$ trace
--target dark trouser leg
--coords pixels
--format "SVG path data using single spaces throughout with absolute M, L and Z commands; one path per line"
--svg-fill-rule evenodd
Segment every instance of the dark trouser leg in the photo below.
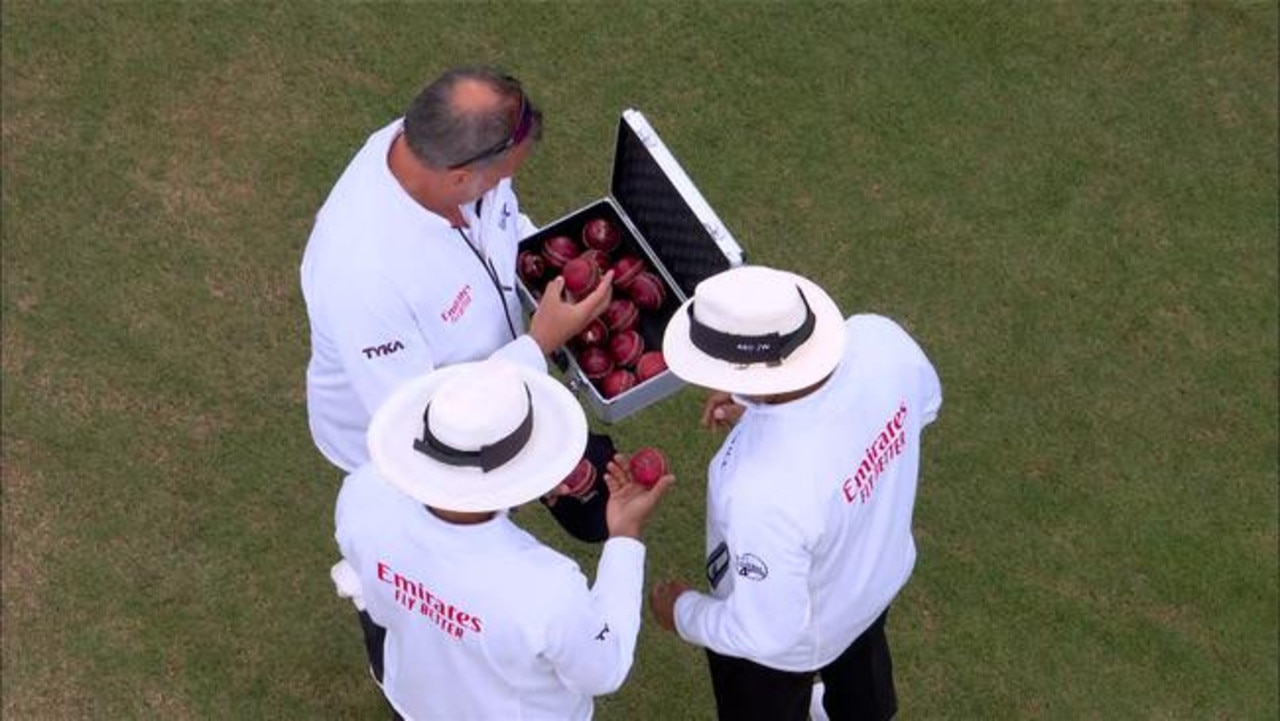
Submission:
M 386 634 L 385 628 L 377 625 L 366 611 L 358 611 L 358 617 L 361 625 L 370 671 L 380 686 L 382 684 L 384 667 L 384 646 Z M 403 721 L 403 719 L 387 701 L 388 712 L 392 721 Z
M 807 721 L 813 674 L 788 672 L 772 669 L 744 659 L 720 655 L 708 649 L 707 656 L 719 721 Z
M 897 712 L 897 703 L 892 671 L 892 663 L 885 628 L 888 609 L 834 661 L 819 671 L 825 686 L 823 707 L 832 721 L 882 721 L 892 718 Z
M 385 628 L 377 625 L 366 611 L 358 611 L 358 616 L 362 629 L 365 647 L 369 662 L 370 671 L 380 685 L 383 679 L 383 661 L 386 632 Z

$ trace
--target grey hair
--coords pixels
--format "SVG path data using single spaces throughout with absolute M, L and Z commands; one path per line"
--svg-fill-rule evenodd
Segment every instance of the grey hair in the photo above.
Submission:
M 523 91 L 519 80 L 494 68 L 482 66 L 465 66 L 450 69 L 423 88 L 410 104 L 404 117 L 404 132 L 407 143 L 416 158 L 430 167 L 440 169 L 449 168 L 500 144 L 514 132 L 512 103 L 518 103 Z M 475 81 L 485 84 L 508 101 L 480 112 L 458 108 L 453 101 L 455 88 L 463 81 Z M 525 96 L 536 121 L 530 137 L 537 139 L 541 136 L 541 115 Z M 476 160 L 474 165 L 482 167 L 501 159 L 500 155 Z

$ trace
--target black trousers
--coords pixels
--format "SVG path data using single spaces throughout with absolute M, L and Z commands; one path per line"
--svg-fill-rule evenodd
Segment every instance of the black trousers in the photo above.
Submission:
M 706 650 L 719 721 L 807 721 L 815 672 L 823 680 L 825 688 L 823 707 L 832 721 L 882 721 L 892 718 L 897 710 L 891 659 L 885 632 L 887 609 L 871 626 L 831 663 L 813 672 L 788 672 L 769 668 L 745 659 L 726 656 Z
M 369 670 L 379 685 L 383 683 L 384 659 L 384 646 L 386 634 L 386 629 L 376 624 L 366 611 L 358 611 L 358 618 L 363 632 L 365 645 L 369 661 Z M 403 721 L 403 717 L 398 714 L 388 700 L 386 702 L 391 721 Z

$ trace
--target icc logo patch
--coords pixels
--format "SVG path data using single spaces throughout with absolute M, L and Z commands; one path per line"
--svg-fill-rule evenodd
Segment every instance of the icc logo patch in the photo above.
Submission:
M 760 558 L 750 553 L 740 555 L 737 561 L 736 568 L 737 575 L 749 580 L 758 581 L 765 579 L 768 574 L 767 564 Z

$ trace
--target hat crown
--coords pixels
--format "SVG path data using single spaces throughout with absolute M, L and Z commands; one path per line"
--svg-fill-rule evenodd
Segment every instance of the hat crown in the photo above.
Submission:
M 490 363 L 477 365 L 475 372 L 459 375 L 442 386 L 430 403 L 426 420 L 433 435 L 441 442 L 460 451 L 476 451 L 508 436 L 521 424 L 529 411 L 529 401 L 522 379 L 506 364 Z
M 737 266 L 699 282 L 694 294 L 670 319 L 663 335 L 663 352 L 669 370 L 680 379 L 699 386 L 751 396 L 775 394 L 807 388 L 828 377 L 839 364 L 846 348 L 845 320 L 831 296 L 814 282 L 794 273 L 761 266 Z
M 373 465 L 380 478 L 422 504 L 435 508 L 464 512 L 483 512 L 511 508 L 542 496 L 564 478 L 582 458 L 587 438 L 587 419 L 575 395 L 563 384 L 543 370 L 499 358 L 443 366 L 402 384 L 381 404 L 371 420 L 368 441 Z
M 805 305 L 793 277 L 770 268 L 755 266 L 746 266 L 713 276 L 701 282 L 694 291 L 693 314 L 699 323 L 723 333 L 746 336 L 756 336 L 774 333 L 785 334 L 795 331 L 804 323 L 807 315 Z

